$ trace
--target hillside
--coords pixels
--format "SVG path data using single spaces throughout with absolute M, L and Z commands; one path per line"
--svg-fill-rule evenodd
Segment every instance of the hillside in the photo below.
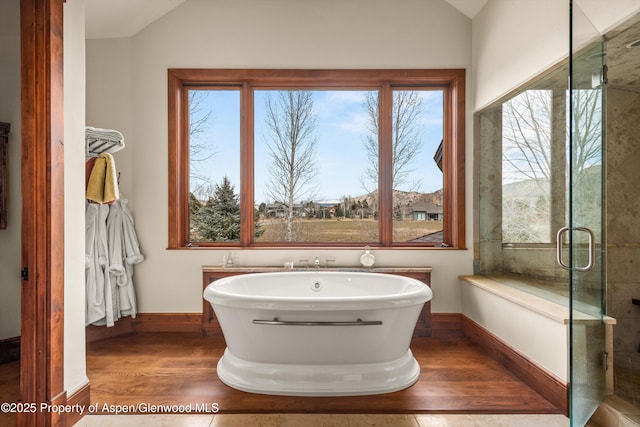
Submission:
M 441 189 L 431 193 L 410 192 L 394 190 L 394 200 L 402 206 L 413 205 L 430 202 L 441 206 L 443 203 L 443 190 Z M 351 198 L 356 202 L 362 202 L 366 201 L 369 206 L 373 206 L 377 204 L 378 192 L 376 191 L 369 194 L 353 197 Z

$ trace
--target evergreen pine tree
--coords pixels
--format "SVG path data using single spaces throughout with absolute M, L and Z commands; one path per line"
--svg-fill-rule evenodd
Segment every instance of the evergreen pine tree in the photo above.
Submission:
M 218 242 L 235 241 L 240 241 L 240 204 L 238 199 L 238 195 L 234 192 L 234 188 L 227 176 L 224 176 L 221 184 L 216 184 L 213 194 L 193 215 L 193 219 L 195 232 L 202 241 Z M 254 233 L 255 237 L 261 236 L 264 232 L 258 224 L 258 219 L 256 214 Z
M 198 225 L 198 216 L 199 212 L 203 205 L 191 191 L 189 194 L 189 213 L 190 241 L 201 241 L 203 240 L 199 232 Z
M 237 241 L 240 237 L 240 207 L 239 202 L 229 179 L 225 175 L 221 184 L 215 184 L 214 193 L 199 210 L 195 217 L 197 225 L 198 233 L 204 241 L 222 242 L 227 241 Z

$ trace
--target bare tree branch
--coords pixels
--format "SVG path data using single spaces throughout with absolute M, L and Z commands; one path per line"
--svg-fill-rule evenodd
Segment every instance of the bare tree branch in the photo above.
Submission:
M 210 141 L 202 141 L 200 137 L 207 130 L 213 119 L 213 110 L 205 108 L 204 104 L 205 100 L 205 92 L 197 90 L 188 90 L 189 125 L 189 170 L 190 180 L 196 187 L 189 190 L 200 200 L 204 201 L 209 195 L 214 185 L 211 178 L 207 175 L 200 172 L 202 163 L 211 158 L 216 154 Z
M 557 143 L 552 140 L 551 132 L 554 117 L 551 92 L 544 90 L 528 90 L 503 104 L 503 125 L 502 130 L 503 152 L 503 178 L 506 182 L 503 192 L 503 240 L 511 242 L 535 242 L 544 241 L 543 236 L 549 236 L 548 226 L 551 213 L 551 185 L 564 185 L 565 183 L 551 182 L 551 168 L 552 144 Z M 571 148 L 573 155 L 573 180 L 572 185 L 575 192 L 585 187 L 584 192 L 594 192 L 588 177 L 593 176 L 591 167 L 602 163 L 600 150 L 601 126 L 601 111 L 598 91 L 590 90 L 579 90 L 572 93 L 574 132 L 571 139 Z M 520 182 L 519 186 L 506 191 L 508 184 Z
M 422 146 L 422 134 L 419 124 L 419 119 L 423 112 L 421 99 L 418 91 L 393 91 L 392 140 L 392 185 L 394 190 L 399 189 L 405 184 L 413 170 L 410 166 L 415 157 L 420 153 Z M 369 165 L 362 180 L 363 187 L 371 194 L 378 186 L 379 136 L 379 112 L 377 92 L 371 91 L 366 94 L 363 104 L 368 116 L 367 127 L 369 132 L 364 141 L 365 150 L 369 161 Z M 411 190 L 419 187 L 420 182 L 410 183 Z
M 311 91 L 279 91 L 274 99 L 268 94 L 265 103 L 266 112 L 265 121 L 268 131 L 268 149 L 272 162 L 269 168 L 270 181 L 267 185 L 268 195 L 276 202 L 287 204 L 287 226 L 285 240 L 293 241 L 294 201 L 312 200 L 313 194 L 312 182 L 319 172 L 315 156 L 315 148 L 317 141 L 314 132 L 317 126 L 317 119 L 313 110 L 313 96 Z

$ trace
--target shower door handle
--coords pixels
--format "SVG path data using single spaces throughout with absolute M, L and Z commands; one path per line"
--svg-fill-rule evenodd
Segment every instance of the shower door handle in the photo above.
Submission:
M 559 266 L 569 271 L 570 267 L 564 263 L 562 257 L 562 252 L 563 234 L 567 231 L 569 231 L 569 227 L 566 226 L 559 229 L 556 236 L 556 260 Z
M 594 240 L 595 240 L 593 232 L 589 228 L 585 227 L 576 227 L 575 230 L 580 231 L 586 232 L 588 236 L 588 262 L 586 266 L 582 267 L 576 267 L 575 270 L 581 272 L 585 272 L 590 270 L 593 268 L 595 261 L 595 251 Z
M 572 230 L 587 232 L 588 238 L 588 261 L 586 266 L 582 267 L 575 267 L 574 271 L 585 272 L 590 270 L 594 267 L 595 257 L 594 234 L 588 227 L 577 227 Z M 566 231 L 570 231 L 571 229 L 565 226 L 559 229 L 557 233 L 557 244 L 556 251 L 557 263 L 563 268 L 568 270 L 572 269 L 569 265 L 565 264 L 562 258 L 562 253 L 563 235 Z

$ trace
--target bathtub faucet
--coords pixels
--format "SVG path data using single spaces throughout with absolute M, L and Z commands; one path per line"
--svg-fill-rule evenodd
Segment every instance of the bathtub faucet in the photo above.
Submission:
M 320 259 L 317 257 L 315 257 L 315 259 L 314 264 L 315 268 L 320 268 Z

